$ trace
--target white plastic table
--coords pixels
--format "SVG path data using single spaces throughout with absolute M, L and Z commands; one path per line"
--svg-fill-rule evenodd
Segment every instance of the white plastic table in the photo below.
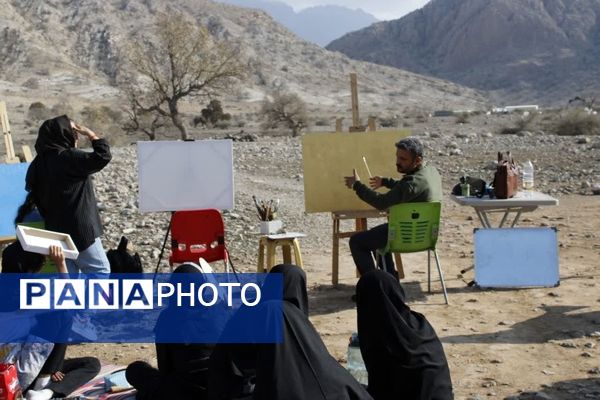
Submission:
M 491 199 L 486 196 L 481 198 L 450 195 L 450 198 L 457 203 L 464 206 L 470 206 L 474 208 L 478 216 L 481 223 L 484 228 L 494 228 L 491 223 L 489 217 L 490 213 L 504 213 L 497 228 L 502 228 L 506 224 L 510 214 L 514 212 L 514 217 L 510 223 L 510 227 L 516 226 L 523 212 L 530 212 L 535 210 L 541 206 L 557 206 L 559 203 L 558 199 L 552 197 L 546 194 L 539 192 L 527 192 L 519 191 L 515 197 L 508 199 Z

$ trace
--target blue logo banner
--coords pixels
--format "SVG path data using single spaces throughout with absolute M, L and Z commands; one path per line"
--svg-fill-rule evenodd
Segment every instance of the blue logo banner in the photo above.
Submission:
M 53 274 L 0 274 L 0 343 L 32 342 L 75 343 L 89 342 L 106 343 L 276 343 L 282 342 L 282 274 L 198 274 L 175 273 L 171 274 L 134 274 L 82 275 L 76 278 Z

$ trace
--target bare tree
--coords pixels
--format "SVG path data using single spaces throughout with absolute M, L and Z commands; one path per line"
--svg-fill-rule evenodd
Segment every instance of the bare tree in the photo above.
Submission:
M 267 129 L 273 129 L 279 127 L 284 127 L 291 130 L 293 137 L 296 137 L 302 129 L 306 128 L 308 119 L 306 106 L 303 100 L 297 94 L 291 93 L 283 93 L 279 91 L 272 95 L 272 100 L 267 99 L 263 101 L 261 112 L 265 120 L 262 126 Z
M 158 130 L 169 122 L 179 130 L 182 139 L 188 139 L 188 133 L 180 112 L 180 103 L 183 99 L 196 97 L 211 98 L 232 88 L 237 79 L 244 77 L 244 68 L 240 60 L 240 52 L 227 42 L 213 38 L 206 29 L 189 23 L 180 15 L 161 15 L 156 25 L 156 39 L 151 41 L 146 39 L 137 40 L 127 51 L 128 60 L 139 77 L 129 79 L 126 89 L 129 101 L 128 113 L 130 121 L 123 127 L 130 132 L 141 131 L 154 139 Z

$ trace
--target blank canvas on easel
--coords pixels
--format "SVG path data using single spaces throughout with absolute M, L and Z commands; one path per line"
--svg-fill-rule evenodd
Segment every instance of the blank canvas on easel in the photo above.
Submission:
M 232 144 L 231 140 L 203 140 L 199 141 L 166 141 L 138 142 L 139 204 L 139 208 L 141 212 L 194 210 L 212 208 L 221 209 L 233 209 L 234 203 L 233 167 Z

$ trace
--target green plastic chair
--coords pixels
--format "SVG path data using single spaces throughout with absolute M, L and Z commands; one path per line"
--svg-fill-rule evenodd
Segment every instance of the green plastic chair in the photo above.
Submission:
M 434 255 L 446 303 L 449 304 L 446 287 L 437 252 L 436 247 L 438 236 L 441 211 L 441 202 L 418 202 L 416 203 L 403 203 L 390 207 L 388 221 L 388 241 L 385 248 L 378 250 L 378 255 L 382 257 L 385 270 L 385 257 L 382 256 L 388 252 L 395 253 L 410 253 L 428 250 L 428 292 L 431 293 L 431 251 Z

